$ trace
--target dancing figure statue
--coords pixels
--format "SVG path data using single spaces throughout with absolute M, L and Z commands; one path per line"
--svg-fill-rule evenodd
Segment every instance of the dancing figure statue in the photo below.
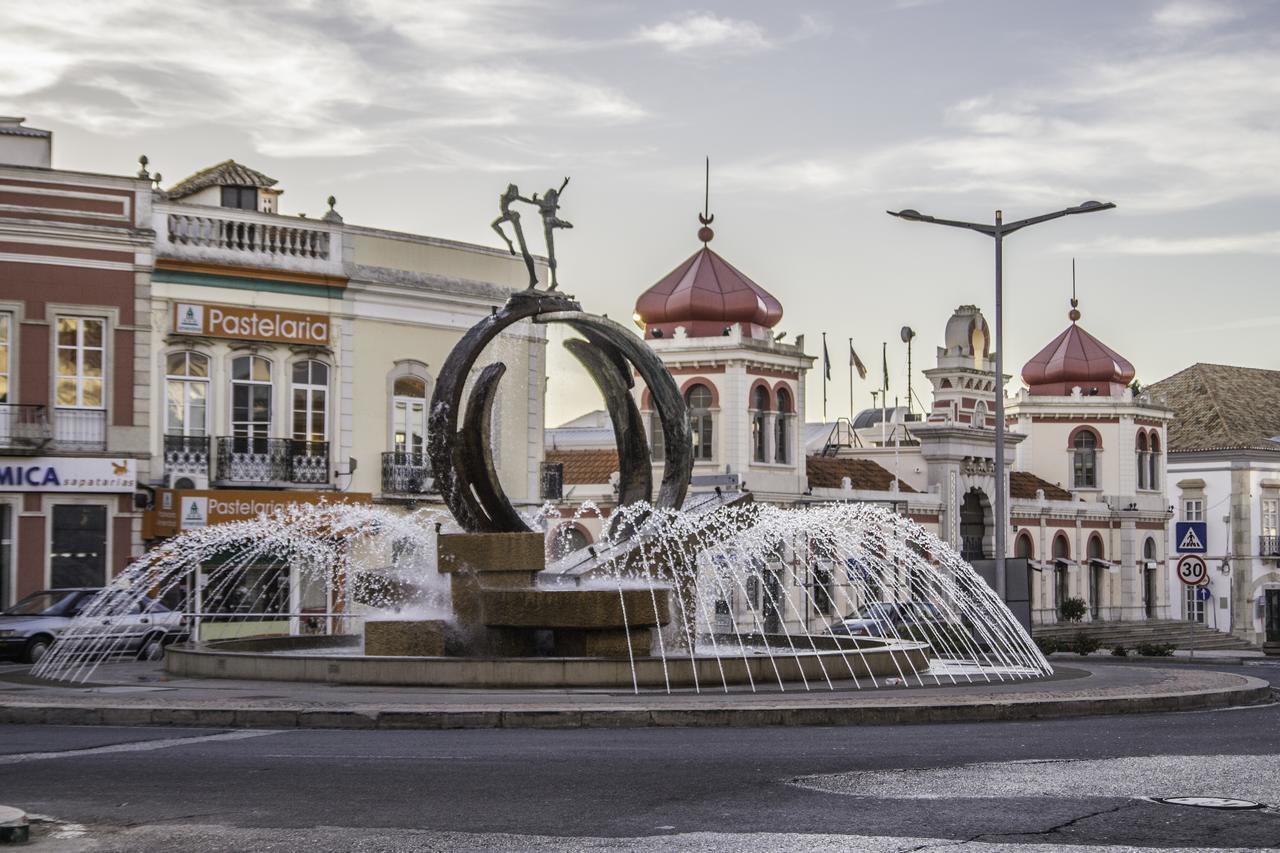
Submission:
M 519 193 L 518 187 L 514 184 L 509 184 L 506 190 L 499 198 L 500 215 L 490 225 L 506 243 L 512 256 L 516 254 L 515 246 L 502 227 L 503 223 L 509 222 L 511 224 L 528 272 L 530 280 L 529 289 L 534 289 L 538 283 L 533 259 L 528 249 L 521 225 L 519 211 L 512 209 L 511 205 L 518 201 L 537 205 L 536 192 L 533 199 L 526 198 Z
M 540 200 L 536 192 L 530 201 L 538 206 L 543 222 L 550 277 L 548 292 L 556 290 L 558 285 L 557 274 L 557 264 L 554 247 L 553 233 L 555 229 L 573 228 L 573 224 L 560 218 L 555 214 L 559 208 L 559 197 L 569 182 L 569 178 L 565 177 L 559 189 L 549 188 Z

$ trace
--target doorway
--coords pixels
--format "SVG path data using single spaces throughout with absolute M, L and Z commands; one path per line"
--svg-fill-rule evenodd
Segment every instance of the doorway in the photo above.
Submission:
M 1280 589 L 1265 589 L 1265 620 L 1264 624 L 1265 636 L 1265 642 L 1269 644 L 1280 643 Z

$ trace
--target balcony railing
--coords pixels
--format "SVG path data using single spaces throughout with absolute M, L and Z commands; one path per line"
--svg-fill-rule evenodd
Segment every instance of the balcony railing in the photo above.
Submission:
M 47 407 L 40 405 L 0 404 L 0 450 L 7 452 L 36 452 L 52 439 L 52 431 L 47 414 Z
M 1272 535 L 1262 535 L 1259 541 L 1259 552 L 1260 556 L 1269 557 L 1280 557 L 1280 536 Z
M 106 409 L 86 409 L 57 407 L 55 411 L 53 427 L 53 440 L 59 450 L 70 451 L 102 451 L 106 449 Z
M 157 253 L 159 257 L 191 261 L 225 263 L 340 276 L 342 270 L 341 241 L 336 225 L 255 211 L 160 202 L 155 207 L 154 220 L 157 233 Z
M 382 490 L 383 494 L 412 496 L 433 493 L 435 489 L 428 457 L 422 452 L 392 451 L 382 453 Z
M 210 436 L 165 435 L 164 440 L 164 470 L 166 475 L 189 475 L 208 476 L 210 456 Z
M 221 482 L 238 483 L 279 483 L 319 485 L 328 483 L 330 478 L 329 469 L 328 442 L 317 442 L 291 439 L 239 436 L 218 438 L 216 446 L 217 479 Z

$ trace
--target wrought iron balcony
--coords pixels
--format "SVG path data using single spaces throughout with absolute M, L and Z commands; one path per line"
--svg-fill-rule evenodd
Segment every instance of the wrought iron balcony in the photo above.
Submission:
M 428 494 L 436 491 L 428 457 L 424 452 L 392 451 L 382 453 L 382 469 L 381 478 L 383 494 L 411 496 Z
M 1259 541 L 1259 555 L 1265 557 L 1280 557 L 1280 536 L 1272 535 L 1261 535 Z
M 70 451 L 102 451 L 107 449 L 106 410 L 56 407 L 53 426 L 53 441 L 59 450 Z
M 210 450 L 210 436 L 165 435 L 164 440 L 164 471 L 166 475 L 192 475 L 207 476 L 209 472 Z
M 37 452 L 52 439 L 52 429 L 48 419 L 46 406 L 41 405 L 0 404 L 0 450 L 8 453 Z
M 216 448 L 217 481 L 227 483 L 277 483 L 323 485 L 330 481 L 328 442 L 262 437 L 234 436 L 218 438 Z

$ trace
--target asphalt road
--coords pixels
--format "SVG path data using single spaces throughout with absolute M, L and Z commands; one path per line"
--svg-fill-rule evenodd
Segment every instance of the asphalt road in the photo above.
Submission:
M 706 850 L 1020 850 L 1085 845 L 1188 849 L 1280 848 L 1280 705 L 1239 710 L 1033 722 L 846 728 L 446 731 L 442 732 L 234 731 L 139 728 L 0 727 L 0 802 L 48 817 L 31 849 L 102 850 Z M 1192 796 L 1240 797 L 1278 808 L 1229 811 L 1161 804 L 1141 797 Z M 1280 685 L 1280 665 L 1262 664 L 1238 669 Z

